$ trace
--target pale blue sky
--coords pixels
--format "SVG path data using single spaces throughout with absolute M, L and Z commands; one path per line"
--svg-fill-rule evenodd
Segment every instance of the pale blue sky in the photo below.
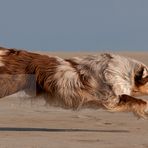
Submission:
M 144 50 L 148 51 L 148 0 L 0 0 L 0 45 L 8 47 L 25 48 L 31 50 L 75 50 L 79 51 L 84 50 L 110 50 L 108 49 L 117 50 Z

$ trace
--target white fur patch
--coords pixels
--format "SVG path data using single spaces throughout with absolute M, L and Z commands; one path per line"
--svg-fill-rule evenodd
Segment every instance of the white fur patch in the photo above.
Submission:
M 74 90 L 74 89 L 79 87 L 81 85 L 77 74 L 75 70 L 72 68 L 70 64 L 64 61 L 63 62 L 62 60 L 61 65 L 58 66 L 56 70 L 56 72 L 54 76 L 54 79 L 58 80 L 57 81 L 57 85 L 59 88 L 59 90 L 58 90 L 61 95 L 67 96 L 71 94 Z
M 0 50 L 0 55 L 6 55 L 7 51 L 8 50 Z
M 4 63 L 2 61 L 2 56 L 1 58 L 2 55 L 6 55 L 7 51 L 8 50 L 0 50 L 0 63 L 0 67 L 4 66 Z
M 142 78 L 144 78 L 148 76 L 148 71 L 145 67 L 144 69 Z
M 0 57 L 0 67 L 4 66 L 4 63 L 2 61 L 2 57 Z

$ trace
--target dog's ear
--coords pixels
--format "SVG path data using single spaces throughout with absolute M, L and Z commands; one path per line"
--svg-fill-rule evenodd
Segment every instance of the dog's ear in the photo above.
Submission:
M 141 67 L 141 69 L 136 73 L 135 78 L 135 83 L 139 85 L 143 85 L 147 83 L 148 81 L 148 71 L 145 67 Z

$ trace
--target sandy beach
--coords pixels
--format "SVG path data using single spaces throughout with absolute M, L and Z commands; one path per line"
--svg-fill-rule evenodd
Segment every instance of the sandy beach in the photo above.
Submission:
M 0 148 L 148 148 L 148 120 L 141 119 L 137 119 L 132 113 L 112 113 L 102 110 L 93 110 L 87 109 L 76 111 L 66 110 L 49 106 L 45 106 L 43 100 L 31 101 L 30 99 L 26 98 L 20 93 L 7 97 L 0 100 Z M 148 65 L 148 52 L 118 52 L 118 54 L 126 56 L 132 57 L 141 61 Z M 51 52 L 49 53 L 43 53 L 46 54 L 60 56 L 65 58 L 75 56 L 84 56 L 88 54 L 100 54 L 96 52 Z

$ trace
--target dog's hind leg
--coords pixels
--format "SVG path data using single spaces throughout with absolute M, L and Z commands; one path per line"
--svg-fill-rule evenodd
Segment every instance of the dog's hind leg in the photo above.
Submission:
M 143 117 L 144 118 L 148 116 L 148 101 L 140 99 L 138 99 L 128 95 L 121 95 L 119 98 L 119 102 L 115 105 L 111 107 L 107 106 L 107 109 L 108 107 L 110 111 L 118 111 L 116 112 L 120 111 L 118 112 L 123 111 L 132 112 L 139 117 Z
M 0 98 L 13 94 L 19 91 L 24 89 L 27 85 L 27 76 L 23 74 L 16 75 L 4 74 L 0 74 Z

